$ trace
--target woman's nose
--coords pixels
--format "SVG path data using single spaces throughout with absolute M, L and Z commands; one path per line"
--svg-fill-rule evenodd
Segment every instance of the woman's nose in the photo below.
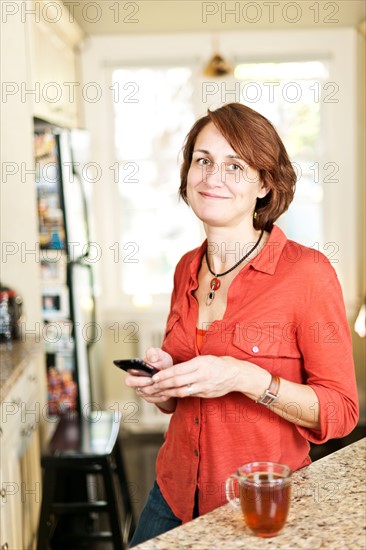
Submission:
M 223 185 L 225 183 L 224 179 L 225 175 L 225 171 L 223 171 L 219 163 L 213 163 L 208 166 L 203 166 L 202 181 L 209 186 L 213 186 L 215 187 Z

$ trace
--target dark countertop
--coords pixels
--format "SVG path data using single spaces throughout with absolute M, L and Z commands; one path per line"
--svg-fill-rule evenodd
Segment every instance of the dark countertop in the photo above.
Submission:
M 28 336 L 20 340 L 13 340 L 7 345 L 2 343 L 0 346 L 0 402 L 4 401 L 7 395 L 33 357 L 44 351 L 43 343 L 41 339 L 37 340 L 33 337 Z
M 229 503 L 182 526 L 135 547 L 140 550 L 178 550 L 183 549 L 206 550 L 210 548 L 225 548 L 229 550 L 249 548 L 253 550 L 260 549 L 295 549 L 364 550 L 366 541 L 365 520 L 365 458 L 366 438 L 364 438 L 293 473 L 293 484 L 290 513 L 286 526 L 277 537 L 262 539 L 251 535 L 242 518 L 240 510 L 235 510 Z

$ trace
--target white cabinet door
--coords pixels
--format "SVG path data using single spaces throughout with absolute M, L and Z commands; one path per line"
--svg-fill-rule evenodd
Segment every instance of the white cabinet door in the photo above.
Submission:
M 1 441 L 0 492 L 1 490 L 0 509 L 1 545 L 8 544 L 9 550 L 18 550 L 23 547 L 22 533 L 21 528 L 23 516 L 22 513 L 21 488 L 21 477 L 20 464 L 17 455 L 17 444 L 19 443 L 15 431 L 12 436 Z
M 31 69 L 31 85 L 34 90 L 33 112 L 34 116 L 62 126 L 74 128 L 78 126 L 78 116 L 77 102 L 80 92 L 76 72 L 76 54 L 74 48 L 62 40 L 61 36 L 46 24 L 41 22 L 33 22 L 30 27 Z
M 9 550 L 15 550 L 35 548 L 42 491 L 41 485 L 42 481 L 40 459 L 40 429 L 44 399 L 43 393 L 44 387 L 44 368 L 43 354 L 38 354 L 28 363 L 14 385 L 1 403 L 0 414 L 1 425 L 0 442 L 0 548 L 7 543 Z
M 20 459 L 20 467 L 22 482 L 22 487 L 23 523 L 22 528 L 23 548 L 35 548 L 37 536 L 40 509 L 42 494 L 41 484 L 42 480 L 40 461 L 40 438 L 38 429 L 34 430 L 35 424 L 26 428 L 29 430 L 26 443 L 26 448 Z

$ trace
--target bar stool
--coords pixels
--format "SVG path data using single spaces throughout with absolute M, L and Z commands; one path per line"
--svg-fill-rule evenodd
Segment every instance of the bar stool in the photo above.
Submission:
M 87 520 L 89 529 L 72 532 L 55 537 L 57 548 L 82 548 L 84 543 L 94 541 L 112 541 L 115 550 L 125 550 L 130 535 L 135 527 L 134 514 L 123 461 L 118 442 L 118 438 L 121 416 L 113 412 L 95 411 L 86 418 L 74 414 L 62 416 L 51 440 L 42 453 L 41 463 L 44 470 L 42 503 L 38 531 L 37 550 L 46 550 L 60 520 L 67 520 L 71 514 L 78 518 L 77 526 L 82 527 Z M 95 531 L 90 528 L 90 523 L 94 523 L 102 512 L 108 515 L 110 531 Z M 90 484 L 90 479 L 96 479 L 104 488 L 105 500 L 95 500 L 90 494 L 95 486 Z M 121 516 L 115 477 L 118 478 L 124 509 L 124 521 Z M 79 517 L 85 520 L 79 522 Z

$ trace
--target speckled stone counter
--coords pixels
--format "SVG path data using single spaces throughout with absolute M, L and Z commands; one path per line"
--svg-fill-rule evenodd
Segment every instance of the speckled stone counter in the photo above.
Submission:
M 9 345 L 4 344 L 0 344 L 0 402 L 4 401 L 8 393 L 21 375 L 32 358 L 36 355 L 43 352 L 43 342 L 36 341 L 36 339 L 28 335 L 24 340 L 12 340 Z
M 207 550 L 213 548 L 229 550 L 240 549 L 270 549 L 275 550 L 286 549 L 290 550 L 305 549 L 353 550 L 366 548 L 365 514 L 366 504 L 365 477 L 365 460 L 366 438 L 321 459 L 293 474 L 293 486 L 290 513 L 285 527 L 276 538 L 262 539 L 253 536 L 243 522 L 241 512 L 228 504 L 158 537 L 134 547 L 138 550 L 165 550 L 180 549 Z

